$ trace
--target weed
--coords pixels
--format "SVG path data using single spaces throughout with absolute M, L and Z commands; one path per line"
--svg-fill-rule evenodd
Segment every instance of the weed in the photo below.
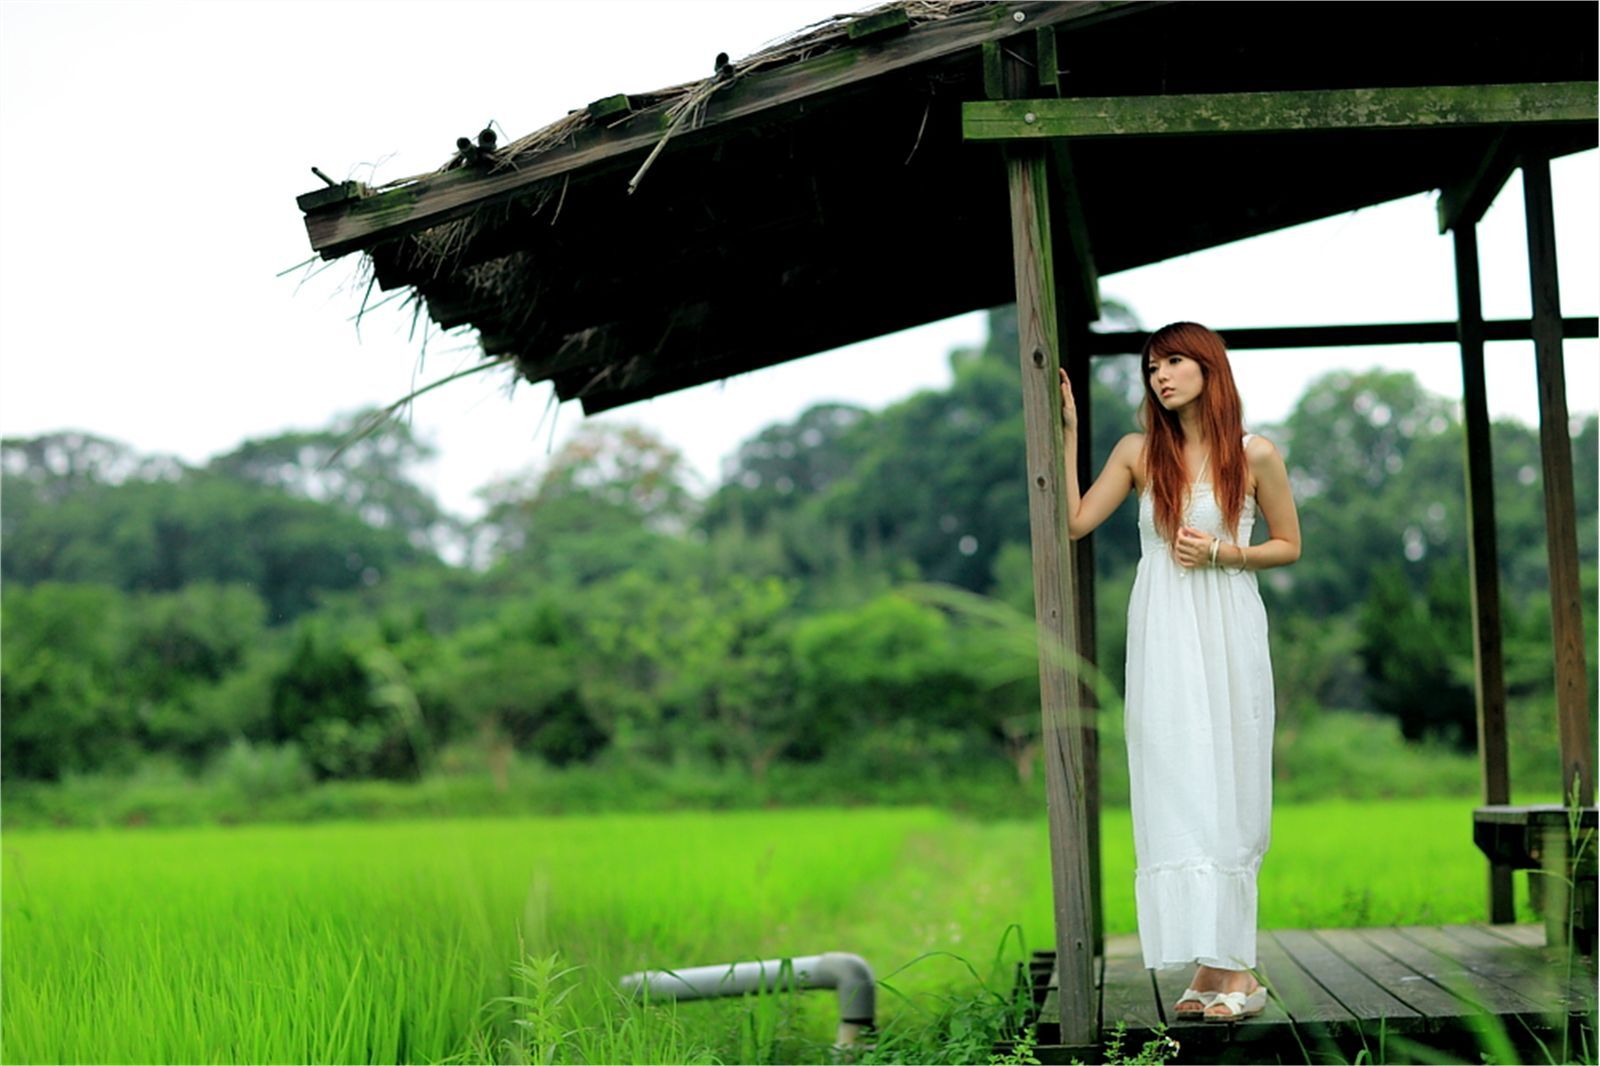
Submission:
M 1180 1043 L 1168 1034 L 1165 1025 L 1156 1025 L 1152 1031 L 1152 1037 L 1136 1052 L 1130 1055 L 1124 1046 L 1127 1038 L 1126 1023 L 1118 1022 L 1105 1037 L 1101 1061 L 1108 1066 L 1161 1066 L 1176 1057 L 1180 1050 Z

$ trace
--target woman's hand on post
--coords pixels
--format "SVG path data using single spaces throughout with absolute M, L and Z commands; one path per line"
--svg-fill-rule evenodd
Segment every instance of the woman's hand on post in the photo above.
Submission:
M 1197 568 L 1209 565 L 1209 552 L 1213 537 L 1194 528 L 1185 526 L 1178 530 L 1175 546 L 1176 558 L 1180 565 L 1186 568 Z
M 1059 370 L 1063 424 L 1066 432 L 1076 432 L 1076 405 L 1066 370 L 1063 368 Z

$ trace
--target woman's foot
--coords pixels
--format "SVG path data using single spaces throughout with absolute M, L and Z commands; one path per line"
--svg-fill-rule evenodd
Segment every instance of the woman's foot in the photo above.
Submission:
M 1197 969 L 1188 987 L 1174 1006 L 1174 1013 L 1178 1018 L 1195 1019 L 1210 1016 L 1229 1017 L 1227 1007 L 1214 1007 L 1217 995 L 1238 991 L 1247 995 L 1259 986 L 1249 970 L 1228 970 L 1201 965 Z
M 1260 1013 L 1265 1005 L 1265 991 L 1251 971 L 1215 971 L 1222 976 L 1203 1012 L 1204 1019 L 1212 1021 L 1227 1021 Z
M 1200 1019 L 1211 1005 L 1220 988 L 1219 982 L 1222 972 L 1203 965 L 1198 967 L 1190 983 L 1173 1008 L 1174 1014 L 1180 1018 Z

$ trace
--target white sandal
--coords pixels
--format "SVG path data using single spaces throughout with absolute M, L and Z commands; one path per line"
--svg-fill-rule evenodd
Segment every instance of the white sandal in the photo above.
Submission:
M 1215 995 L 1204 1016 L 1206 1021 L 1225 1023 L 1260 1014 L 1264 1010 L 1267 1000 L 1267 988 L 1258 985 L 1255 990 L 1247 994 L 1243 992 L 1228 992 Z M 1210 1007 L 1222 1006 L 1229 1010 L 1227 1014 L 1209 1014 Z
M 1213 992 L 1201 992 L 1191 987 L 1185 989 L 1182 995 L 1175 1003 L 1173 1012 L 1176 1017 L 1183 1018 L 1202 1018 L 1206 1009 L 1210 1007 L 1215 1000 L 1217 993 Z M 1200 1010 L 1186 1011 L 1181 1009 L 1185 1003 L 1200 1003 Z

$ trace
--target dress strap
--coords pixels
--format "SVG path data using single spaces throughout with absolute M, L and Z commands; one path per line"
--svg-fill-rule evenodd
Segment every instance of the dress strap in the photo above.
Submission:
M 1242 440 L 1243 446 L 1248 447 L 1249 443 L 1256 435 L 1252 433 L 1245 433 Z

